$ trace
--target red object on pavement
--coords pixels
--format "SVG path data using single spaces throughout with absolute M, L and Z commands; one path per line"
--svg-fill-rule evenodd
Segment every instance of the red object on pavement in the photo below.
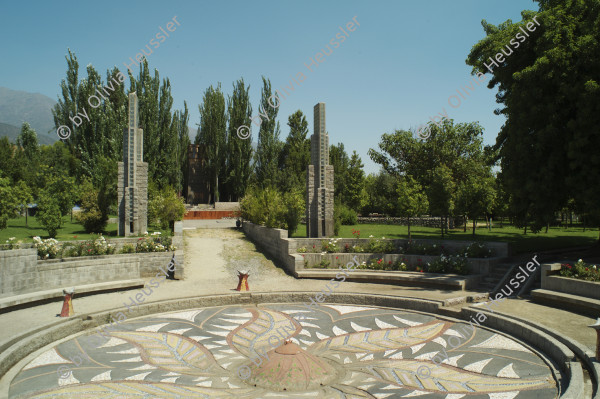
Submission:
M 73 288 L 68 291 L 63 289 L 64 299 L 62 309 L 60 315 L 60 317 L 69 317 L 74 315 L 73 305 L 72 303 L 72 299 L 74 292 Z
M 234 290 L 239 291 L 249 291 L 248 281 L 249 273 L 247 272 L 242 272 L 238 271 L 238 275 L 239 281 L 237 288 Z

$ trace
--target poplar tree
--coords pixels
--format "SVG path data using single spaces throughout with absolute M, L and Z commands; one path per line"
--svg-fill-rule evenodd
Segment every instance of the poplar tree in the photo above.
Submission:
M 249 96 L 249 91 L 250 85 L 246 86 L 242 78 L 237 81 L 233 85 L 233 94 L 228 97 L 228 104 L 227 155 L 225 176 L 228 200 L 238 201 L 244 194 L 252 173 L 251 167 L 252 155 L 252 135 L 245 139 L 238 137 L 237 130 L 240 126 L 251 126 L 252 108 Z
M 275 184 L 277 176 L 279 154 L 282 146 L 279 140 L 280 130 L 279 122 L 275 120 L 278 113 L 278 108 L 280 101 L 277 95 L 270 102 L 278 107 L 272 107 L 269 103 L 269 98 L 272 96 L 271 81 L 262 77 L 263 87 L 261 91 L 261 101 L 259 107 L 259 114 L 261 114 L 261 123 L 259 132 L 258 143 L 255 156 L 255 177 L 258 185 L 262 187 L 267 187 Z
M 298 110 L 288 117 L 288 124 L 290 131 L 282 148 L 279 159 L 279 166 L 281 170 L 279 187 L 284 191 L 290 191 L 298 188 L 301 192 L 305 192 L 306 182 L 306 172 L 310 159 L 310 139 L 307 138 L 308 132 L 308 123 L 302 111 Z
M 204 147 L 206 158 L 206 168 L 209 179 L 209 189 L 211 193 L 209 202 L 219 202 L 219 176 L 223 173 L 226 154 L 226 112 L 225 99 L 219 83 L 215 89 L 212 85 L 205 91 L 202 103 L 199 107 L 200 121 L 198 132 L 196 136 L 195 143 Z

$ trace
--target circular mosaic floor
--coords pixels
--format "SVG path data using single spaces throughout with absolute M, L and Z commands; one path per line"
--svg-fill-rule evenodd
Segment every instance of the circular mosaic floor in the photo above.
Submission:
M 115 315 L 115 323 L 63 342 L 39 355 L 21 370 L 11 382 L 10 398 L 296 398 L 420 398 L 471 399 L 556 398 L 558 391 L 552 371 L 538 355 L 514 340 L 478 327 L 476 322 L 486 323 L 483 319 L 470 323 L 455 323 L 411 311 L 344 305 L 319 305 L 309 308 L 300 304 L 264 304 L 256 307 L 242 305 L 206 308 L 155 315 L 129 320 L 121 312 Z

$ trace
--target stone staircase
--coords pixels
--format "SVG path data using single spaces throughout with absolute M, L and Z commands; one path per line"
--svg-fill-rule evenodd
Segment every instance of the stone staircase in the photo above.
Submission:
M 482 279 L 478 287 L 480 289 L 491 293 L 495 289 L 498 284 L 510 270 L 514 265 L 511 263 L 501 263 L 496 265 L 490 274 Z
M 508 282 L 516 276 L 516 274 L 520 272 L 519 265 L 523 266 L 523 262 L 515 261 L 506 261 L 495 266 L 491 273 L 487 276 L 483 278 L 478 286 L 479 289 L 489 292 L 490 297 L 494 297 L 503 287 L 508 293 L 508 289 L 513 288 Z M 530 275 L 525 282 L 519 282 L 518 288 L 513 290 L 511 297 L 521 297 L 530 298 L 532 290 L 541 288 L 541 281 L 539 277 L 539 270 L 535 273 Z

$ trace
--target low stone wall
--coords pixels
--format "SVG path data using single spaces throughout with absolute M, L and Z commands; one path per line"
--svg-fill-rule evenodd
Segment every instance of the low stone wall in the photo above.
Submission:
M 330 253 L 323 255 L 319 253 L 307 253 L 303 255 L 304 260 L 308 261 L 308 265 L 312 265 L 320 263 L 323 259 L 330 262 L 329 268 L 338 268 L 344 266 L 356 256 L 359 263 L 366 262 L 372 259 L 383 259 L 383 263 L 395 262 L 403 259 L 406 264 L 410 266 L 421 266 L 433 261 L 439 256 L 419 255 L 389 254 L 365 253 Z M 467 262 L 470 274 L 478 274 L 487 275 L 499 261 L 499 258 L 468 258 Z M 314 268 L 306 268 L 303 261 L 303 269 L 307 270 L 311 270 Z
M 243 226 L 244 232 L 257 246 L 265 251 L 270 256 L 277 260 L 289 273 L 297 276 L 296 270 L 304 269 L 305 258 L 310 264 L 319 263 L 322 257 L 328 259 L 331 265 L 344 265 L 352 260 L 353 256 L 357 255 L 360 262 L 375 258 L 383 258 L 387 262 L 405 258 L 412 264 L 416 264 L 420 258 L 423 265 L 434 260 L 438 256 L 395 254 L 351 253 L 331 253 L 323 255 L 319 253 L 298 253 L 298 248 L 305 247 L 312 249 L 313 245 L 320 250 L 322 241 L 328 239 L 304 238 L 288 238 L 288 230 L 274 229 L 256 225 L 250 222 L 244 221 Z M 508 256 L 509 248 L 507 243 L 489 242 L 487 246 L 495 251 L 495 258 L 468 259 L 469 270 L 473 274 L 487 275 L 502 257 Z M 450 251 L 457 251 L 472 243 L 467 241 L 456 241 L 426 240 L 412 240 L 419 244 L 447 246 Z M 336 239 L 339 248 L 343 248 L 347 242 L 350 246 L 367 243 L 370 239 Z M 392 240 L 397 247 L 407 245 L 407 239 Z
M 57 288 L 63 288 L 76 285 L 113 281 L 134 279 L 142 277 L 154 277 L 161 267 L 164 269 L 169 263 L 172 256 L 171 252 L 153 253 L 142 253 L 81 257 L 47 260 L 37 260 L 37 252 L 35 248 L 15 250 L 0 251 L 0 295 L 4 297 Z M 176 278 L 184 278 L 183 259 L 183 250 L 177 250 L 176 255 L 176 261 L 180 264 L 176 268 L 175 274 Z
M 436 245 L 439 247 L 443 247 L 452 253 L 456 253 L 474 242 L 475 241 L 442 240 L 426 239 L 414 239 L 411 241 L 415 244 L 432 246 Z M 313 245 L 320 252 L 322 242 L 330 239 L 324 238 L 294 238 L 294 244 L 290 245 L 291 253 L 297 252 L 298 248 L 305 247 L 309 250 L 313 250 Z M 493 257 L 502 258 L 509 256 L 512 251 L 508 243 L 496 242 L 484 242 L 485 246 L 493 251 Z M 355 239 L 345 238 L 336 239 L 338 248 L 342 250 L 347 243 L 350 246 L 361 245 L 365 245 L 369 242 L 368 238 Z M 393 242 L 395 248 L 406 247 L 408 243 L 408 239 L 394 239 L 392 240 L 385 240 Z M 417 255 L 421 257 L 426 255 Z
M 594 282 L 576 279 L 572 278 L 562 277 L 556 274 L 552 275 L 562 268 L 560 263 L 555 263 L 553 264 L 542 264 L 542 277 L 541 288 L 547 290 L 554 291 L 600 300 L 600 282 Z
M 296 251 L 295 239 L 289 239 L 287 230 L 269 228 L 262 226 L 256 225 L 250 222 L 244 221 L 243 226 L 243 231 L 251 241 L 280 263 L 289 274 L 296 275 L 296 271 L 303 267 L 303 259 L 301 256 L 292 254 Z

